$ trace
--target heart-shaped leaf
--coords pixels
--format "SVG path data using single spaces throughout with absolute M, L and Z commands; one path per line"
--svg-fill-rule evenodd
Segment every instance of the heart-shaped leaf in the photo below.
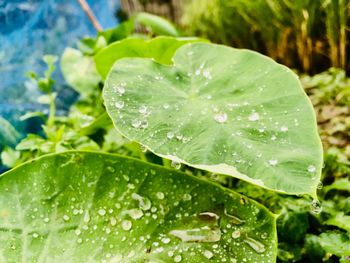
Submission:
M 0 262 L 181 262 L 205 262 L 209 259 L 213 262 L 275 262 L 277 241 L 274 216 L 264 207 L 249 199 L 227 189 L 182 173 L 128 158 L 108 154 L 81 152 L 69 152 L 46 156 L 18 167 L 0 177 Z
M 178 38 L 161 36 L 148 40 L 137 38 L 131 38 L 116 42 L 108 46 L 95 55 L 95 61 L 97 69 L 104 80 L 115 62 L 119 59 L 129 57 L 137 57 L 152 58 L 160 63 L 167 64 L 171 64 L 171 59 L 177 49 L 181 46 L 191 42 L 206 41 L 198 38 Z
M 228 174 L 266 188 L 290 194 L 300 194 L 307 193 L 315 197 L 317 185 L 320 178 L 322 162 L 322 147 L 317 131 L 316 121 L 312 106 L 303 90 L 297 77 L 292 71 L 268 58 L 255 52 L 206 43 L 186 44 L 177 50 L 172 60 L 174 64 L 170 66 L 160 64 L 149 59 L 135 58 L 128 58 L 117 61 L 110 72 L 104 87 L 104 98 L 107 110 L 118 130 L 129 139 L 134 140 L 147 147 L 157 155 L 216 173 Z

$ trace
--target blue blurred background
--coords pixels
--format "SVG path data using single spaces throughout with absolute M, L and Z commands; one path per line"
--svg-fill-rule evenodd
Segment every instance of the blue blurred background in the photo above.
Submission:
M 96 31 L 76 0 L 31 0 L 27 1 L 21 0 L 0 0 L 0 116 L 11 122 L 22 134 L 30 132 L 31 127 L 27 123 L 19 121 L 20 116 L 29 111 L 40 110 L 42 106 L 36 102 L 40 91 L 26 83 L 26 71 L 34 71 L 40 73 L 44 72 L 45 66 L 41 59 L 46 54 L 52 54 L 60 56 L 66 46 L 74 46 L 78 39 L 85 36 L 94 36 Z M 104 29 L 112 27 L 119 23 L 114 14 L 119 7 L 119 0 L 89 0 L 88 3 Z M 54 78 L 57 82 L 55 87 L 58 92 L 58 112 L 64 113 L 77 95 L 72 89 L 65 85 L 57 62 Z

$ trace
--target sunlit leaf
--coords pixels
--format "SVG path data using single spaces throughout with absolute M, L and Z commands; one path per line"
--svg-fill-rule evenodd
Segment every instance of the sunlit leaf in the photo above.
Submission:
M 104 89 L 104 98 L 107 110 L 112 119 L 117 130 L 131 140 L 139 142 L 157 155 L 201 169 L 230 175 L 269 189 L 290 194 L 309 194 L 315 197 L 322 166 L 322 146 L 317 132 L 316 119 L 310 102 L 304 92 L 297 77 L 292 71 L 268 58 L 255 52 L 206 43 L 194 43 L 179 47 L 173 58 L 173 65 L 163 65 L 149 59 L 139 58 L 128 58 L 117 61 L 108 75 Z

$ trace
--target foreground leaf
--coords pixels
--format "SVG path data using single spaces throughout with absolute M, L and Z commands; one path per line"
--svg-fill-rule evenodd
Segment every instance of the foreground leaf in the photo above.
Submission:
M 276 255 L 276 242 L 275 217 L 262 206 L 234 192 L 185 174 L 128 158 L 114 155 L 82 152 L 70 152 L 62 154 L 46 156 L 18 167 L 0 177 L 0 262 L 171 262 L 205 262 L 209 259 L 213 262 L 274 262 Z
M 95 61 L 97 69 L 104 80 L 115 62 L 119 59 L 129 57 L 139 57 L 152 58 L 160 63 L 167 64 L 171 64 L 171 59 L 177 49 L 181 46 L 188 43 L 192 42 L 205 41 L 197 38 L 178 38 L 168 37 L 162 36 L 164 37 L 158 37 L 148 40 L 137 38 L 131 38 L 116 42 L 108 46 L 95 55 Z
M 309 194 L 315 197 L 322 166 L 322 147 L 317 131 L 316 121 L 312 106 L 304 92 L 296 75 L 287 68 L 262 55 L 252 51 L 235 49 L 218 45 L 203 43 L 193 43 L 181 47 L 175 53 L 172 66 L 161 65 L 149 59 L 135 58 L 128 58 L 117 61 L 110 72 L 104 87 L 104 98 L 108 112 L 118 130 L 129 139 L 134 140 L 147 147 L 157 155 L 201 169 L 230 175 L 269 189 L 291 194 Z

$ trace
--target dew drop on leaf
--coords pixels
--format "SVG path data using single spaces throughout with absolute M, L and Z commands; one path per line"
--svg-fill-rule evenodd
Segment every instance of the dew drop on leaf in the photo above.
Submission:
M 258 253 L 262 253 L 266 251 L 265 246 L 265 245 L 258 241 L 252 238 L 248 237 L 247 236 L 244 240 L 244 242 L 248 244 L 252 249 Z
M 288 127 L 284 126 L 283 126 L 279 129 L 283 132 L 287 132 L 288 131 Z
M 227 121 L 228 117 L 226 113 L 223 113 L 221 112 L 214 115 L 214 120 L 219 123 L 225 123 Z
M 322 208 L 321 203 L 317 200 L 316 199 L 312 201 L 311 204 L 311 212 L 314 214 L 320 214 L 322 212 Z
M 181 255 L 176 255 L 174 258 L 174 262 L 179 263 L 177 262 L 181 262 L 182 258 Z
M 121 222 L 121 226 L 123 230 L 128 231 L 132 228 L 132 222 L 128 220 L 124 220 Z
M 272 159 L 268 161 L 269 165 L 272 166 L 276 166 L 278 163 L 279 162 L 275 159 Z
M 132 195 L 132 199 L 133 199 L 139 202 L 139 207 L 143 210 L 149 210 L 151 207 L 151 201 L 146 197 L 144 197 L 136 193 L 133 193 Z
M 232 232 L 232 238 L 236 239 L 240 237 L 241 234 L 239 230 L 236 230 Z
M 105 209 L 100 209 L 99 208 L 98 213 L 100 216 L 104 216 L 106 213 Z
M 118 101 L 116 102 L 115 103 L 115 107 L 119 109 L 122 109 L 124 106 L 124 101 Z
M 140 111 L 138 112 L 144 115 L 146 115 L 148 113 L 148 109 L 147 106 L 141 106 L 138 111 Z
M 167 134 L 167 138 L 170 139 L 172 139 L 174 137 L 174 133 L 172 132 L 168 132 Z
M 208 258 L 206 259 L 211 259 L 214 255 L 211 251 L 207 250 L 206 249 L 203 253 L 204 257 Z
M 133 120 L 131 124 L 132 126 L 132 127 L 136 128 L 140 128 L 141 126 L 141 121 L 137 119 Z
M 307 169 L 308 171 L 308 172 L 312 173 L 316 172 L 316 167 L 313 165 L 309 165 Z
M 248 117 L 249 121 L 258 121 L 260 117 L 258 113 L 255 112 L 253 113 Z
M 177 161 L 172 160 L 171 162 L 171 166 L 176 169 L 180 169 L 181 167 L 181 163 Z
M 221 231 L 219 227 L 213 228 L 213 229 L 207 226 L 203 226 L 205 227 L 189 229 L 173 230 L 168 233 L 178 238 L 183 242 L 218 242 L 221 238 Z
M 165 196 L 163 192 L 157 192 L 156 194 L 157 198 L 161 200 L 164 199 Z

